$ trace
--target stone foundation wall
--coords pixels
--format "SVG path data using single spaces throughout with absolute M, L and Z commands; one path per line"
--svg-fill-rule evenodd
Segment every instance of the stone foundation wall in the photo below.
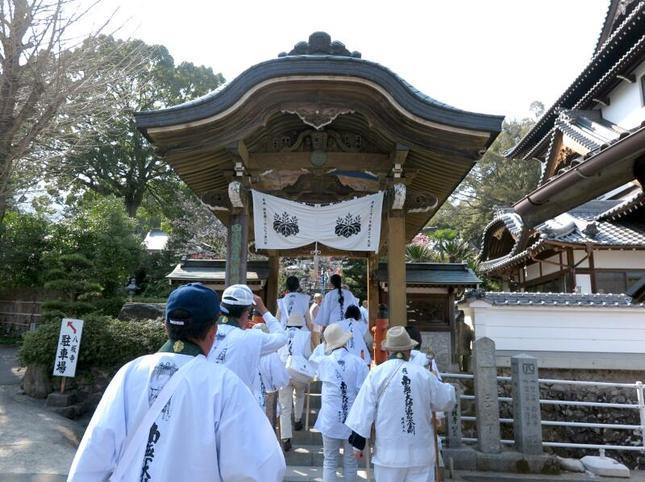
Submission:
M 641 446 L 642 442 L 640 430 L 630 430 L 583 427 L 543 426 L 543 441 Z M 542 405 L 542 420 L 615 424 L 640 425 L 640 415 L 637 409 L 616 409 L 597 407 L 582 407 L 562 405 Z M 540 383 L 540 399 L 549 399 L 628 404 L 637 404 L 636 390 L 629 388 L 584 386 L 561 384 L 544 384 Z M 633 383 L 638 380 L 645 381 L 645 370 L 633 371 L 601 370 L 540 369 L 539 374 L 540 379 L 551 379 L 608 382 Z M 616 459 L 633 469 L 645 469 L 645 455 L 638 452 L 607 450 L 606 455 Z M 569 449 L 565 448 L 545 448 L 545 452 L 565 457 L 579 458 L 585 455 L 598 455 L 598 450 Z M 463 422 L 463 437 L 477 437 L 475 422 Z M 500 418 L 513 418 L 512 404 L 500 401 Z M 462 416 L 475 416 L 474 402 L 462 400 Z M 501 423 L 501 439 L 513 439 L 513 424 Z M 498 383 L 500 397 L 511 397 L 511 381 Z M 458 383 L 463 387 L 464 394 L 473 395 L 473 380 L 462 381 Z M 510 376 L 510 369 L 498 369 L 498 376 Z

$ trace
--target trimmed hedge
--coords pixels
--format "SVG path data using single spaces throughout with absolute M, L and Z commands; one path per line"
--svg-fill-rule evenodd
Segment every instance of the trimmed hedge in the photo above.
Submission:
M 77 374 L 88 372 L 93 368 L 115 371 L 124 364 L 139 356 L 156 352 L 167 339 L 165 333 L 163 325 L 160 321 L 140 321 L 136 322 L 122 321 L 108 317 L 89 315 L 85 319 L 80 347 L 77 368 Z M 43 324 L 35 331 L 25 333 L 19 353 L 20 362 L 24 365 L 42 364 L 53 369 L 60 329 L 60 321 Z

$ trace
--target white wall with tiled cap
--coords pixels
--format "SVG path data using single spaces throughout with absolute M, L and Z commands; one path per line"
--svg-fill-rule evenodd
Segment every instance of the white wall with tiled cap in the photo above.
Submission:
M 504 356 L 499 359 L 499 366 L 506 366 L 508 355 L 515 353 L 530 353 L 537 357 L 543 352 L 542 361 L 552 368 L 589 368 L 634 369 L 634 356 L 643 357 L 643 364 L 639 368 L 645 367 L 645 355 L 643 351 L 645 344 L 645 306 L 633 306 L 629 307 L 609 305 L 583 306 L 537 304 L 529 305 L 492 305 L 484 300 L 472 300 L 464 311 L 475 328 L 475 338 L 488 337 L 495 342 L 497 350 Z M 459 308 L 464 309 L 466 305 L 460 304 Z M 591 360 L 596 353 L 597 360 Z

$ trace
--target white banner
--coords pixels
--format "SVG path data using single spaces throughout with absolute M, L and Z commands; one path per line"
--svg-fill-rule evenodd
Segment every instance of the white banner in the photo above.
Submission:
M 70 377 L 74 377 L 77 363 L 84 321 L 83 320 L 63 318 L 61 322 L 61 326 L 53 374 L 55 376 Z
M 381 217 L 384 193 L 381 192 L 356 199 L 325 206 L 315 205 L 313 206 L 283 199 L 253 190 L 255 242 L 257 249 L 287 249 L 300 247 L 317 242 L 336 249 L 352 251 L 378 251 L 381 227 Z

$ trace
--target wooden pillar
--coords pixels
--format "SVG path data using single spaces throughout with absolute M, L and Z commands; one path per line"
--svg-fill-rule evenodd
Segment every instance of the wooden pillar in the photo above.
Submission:
M 247 208 L 241 208 L 235 210 L 229 217 L 227 243 L 227 256 L 225 282 L 226 286 L 234 284 L 246 284 L 248 248 L 248 225 L 249 217 Z
M 369 325 L 370 327 L 374 326 L 378 314 L 379 298 L 379 288 L 376 276 L 378 269 L 379 259 L 377 254 L 370 254 L 367 260 L 367 293 L 369 317 Z
M 596 293 L 598 292 L 597 288 L 596 273 L 595 267 L 594 252 L 592 248 L 588 246 L 588 261 L 592 293 Z
M 565 278 L 569 280 L 569 285 L 566 291 L 571 293 L 575 293 L 577 284 L 576 279 L 576 274 L 575 261 L 574 254 L 572 248 L 567 248 L 566 254 L 567 256 L 567 265 L 568 267 L 567 278 Z
M 388 266 L 389 318 L 390 326 L 394 326 L 398 325 L 407 326 L 406 274 L 405 269 L 405 214 L 400 210 L 394 210 L 389 213 L 388 222 L 387 240 L 388 242 Z
M 447 312 L 450 336 L 451 358 L 451 364 L 458 366 L 459 361 L 457 353 L 458 349 L 459 335 L 457 329 L 455 303 L 455 291 L 454 287 L 448 287 L 447 304 Z
M 277 310 L 278 283 L 279 279 L 279 258 L 278 251 L 267 251 L 269 269 L 267 281 L 267 291 L 266 306 L 271 313 L 275 315 Z

